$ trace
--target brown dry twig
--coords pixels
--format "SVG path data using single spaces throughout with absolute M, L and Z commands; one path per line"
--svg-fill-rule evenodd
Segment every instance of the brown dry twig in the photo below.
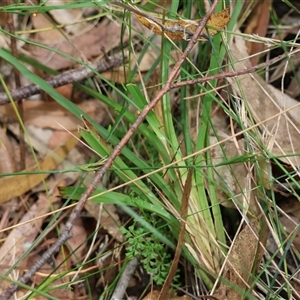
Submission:
M 220 79 L 236 77 L 247 74 L 250 74 L 255 72 L 276 62 L 278 62 L 283 59 L 291 56 L 300 51 L 300 49 L 295 49 L 295 50 L 289 53 L 288 55 L 286 54 L 279 55 L 263 63 L 254 66 L 249 68 L 245 68 L 244 70 L 236 71 L 222 72 L 218 74 L 203 77 L 184 81 L 177 82 L 173 84 L 170 85 L 170 90 L 173 89 L 185 86 L 194 85 L 198 83 L 202 83 L 213 80 Z
M 184 238 L 186 230 L 186 220 L 188 213 L 189 203 L 189 199 L 192 186 L 192 179 L 194 170 L 190 169 L 186 180 L 181 201 L 181 206 L 180 217 L 181 215 L 180 224 L 180 230 L 179 234 L 176 248 L 174 258 L 167 277 L 157 300 L 162 300 L 166 298 L 175 275 L 176 275 L 177 269 L 181 254 L 184 243 Z
M 11 35 L 10 38 L 11 46 L 10 44 L 12 54 L 16 59 L 18 56 L 17 41 L 15 37 L 15 30 L 14 19 L 12 14 L 6 14 L 6 19 L 8 28 Z M 20 135 L 19 137 L 20 141 L 19 145 L 20 149 L 20 160 L 19 169 L 17 170 L 21 170 L 25 169 L 25 164 L 26 166 L 25 159 L 26 159 L 25 152 L 25 133 L 23 128 L 20 123 L 19 125 Z M 20 88 L 21 86 L 21 79 L 20 72 L 15 66 L 13 69 L 16 88 Z M 17 103 L 19 115 L 22 120 L 24 119 L 24 111 L 23 102 L 21 98 Z M 12 4 L 12 0 L 5 0 L 7 1 L 3 1 L 4 5 L 8 5 Z
M 100 73 L 120 66 L 124 63 L 126 59 L 123 54 L 118 54 L 109 57 L 105 54 L 104 57 L 98 61 L 84 67 L 69 71 L 63 72 L 63 73 L 45 80 L 45 82 L 55 88 L 71 83 L 78 82 L 91 77 L 95 75 L 95 71 Z M 13 100 L 16 101 L 26 98 L 33 95 L 39 94 L 42 90 L 37 84 L 32 84 L 27 86 L 16 89 L 10 91 L 10 95 Z M 0 105 L 10 103 L 9 96 L 5 93 L 0 93 Z

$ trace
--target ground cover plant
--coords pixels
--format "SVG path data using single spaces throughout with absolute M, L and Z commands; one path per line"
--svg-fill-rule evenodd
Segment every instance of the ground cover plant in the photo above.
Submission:
M 298 272 L 299 226 L 299 120 L 298 42 L 299 4 L 295 1 L 169 1 L 165 0 L 133 2 L 113 0 L 93 1 L 63 1 L 59 0 L 15 2 L 7 0 L 0 7 L 1 24 L 0 47 L 1 179 L 1 264 L 0 299 L 18 298 L 37 299 L 210 299 L 300 299 Z

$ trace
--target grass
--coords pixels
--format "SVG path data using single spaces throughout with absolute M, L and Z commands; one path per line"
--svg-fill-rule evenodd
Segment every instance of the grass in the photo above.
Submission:
M 134 221 L 135 227 L 124 227 L 124 233 L 129 241 L 129 247 L 124 244 L 126 256 L 131 258 L 141 253 L 154 253 L 153 260 L 145 263 L 144 268 L 152 264 L 162 267 L 152 277 L 154 283 L 160 284 L 164 282 L 170 262 L 154 262 L 158 255 L 175 250 L 180 228 L 180 219 L 186 218 L 186 231 L 182 257 L 192 265 L 198 279 L 203 282 L 207 290 L 213 289 L 215 284 L 224 277 L 221 272 L 224 261 L 228 258 L 228 249 L 239 225 L 255 217 L 258 208 L 267 222 L 269 229 L 278 240 L 279 264 L 275 264 L 275 255 L 265 256 L 258 271 L 252 270 L 256 277 L 249 283 L 256 290 L 252 293 L 264 292 L 265 299 L 282 299 L 280 293 L 284 289 L 289 297 L 293 286 L 288 281 L 290 277 L 286 256 L 291 244 L 279 220 L 282 213 L 276 203 L 277 196 L 272 188 L 275 180 L 272 175 L 268 161 L 272 160 L 289 180 L 298 184 L 293 175 L 268 149 L 258 130 L 251 127 L 254 123 L 246 103 L 238 104 L 229 86 L 224 88 L 232 104 L 227 104 L 218 91 L 219 81 L 215 80 L 202 84 L 197 84 L 192 87 L 183 87 L 175 93 L 171 92 L 165 95 L 155 110 L 150 111 L 144 123 L 138 128 L 131 141 L 124 148 L 121 154 L 114 162 L 107 180 L 117 178 L 119 182 L 116 186 L 107 188 L 109 182 L 98 188 L 89 200 L 98 203 L 113 203 L 122 208 Z M 87 116 L 74 104 L 60 94 L 26 66 L 24 61 L 36 67 L 49 71 L 46 66 L 25 58 L 16 59 L 9 51 L 0 48 L 0 57 L 12 65 L 31 82 L 37 84 L 58 103 L 79 118 L 79 124 L 82 114 L 89 123 L 88 127 L 79 129 L 80 135 L 93 150 L 98 160 L 107 157 L 136 119 L 137 115 L 152 98 L 150 88 L 157 92 L 169 76 L 172 50 L 180 51 L 186 47 L 186 42 L 173 43 L 164 38 L 159 46 L 150 38 L 139 35 L 140 42 L 143 46 L 138 61 L 151 49 L 161 51 L 155 62 L 146 74 L 140 77 L 140 83 L 133 83 L 132 78 L 139 74 L 137 68 L 133 68 L 127 75 L 128 81 L 122 84 L 116 84 L 95 73 L 106 85 L 107 93 L 95 88 L 95 83 L 87 81 L 76 86 L 94 99 L 98 99 L 109 107 L 114 119 L 110 127 L 101 126 Z M 185 80 L 219 73 L 236 59 L 230 55 L 229 41 L 236 34 L 234 28 L 242 11 L 242 2 L 238 1 L 232 11 L 231 19 L 226 31 L 216 35 L 205 43 L 198 43 L 195 53 L 182 65 L 180 79 Z M 227 156 L 224 144 L 220 146 L 223 160 L 216 164 L 213 152 L 217 145 L 212 144 L 211 133 L 213 132 L 219 142 L 222 138 L 212 119 L 213 112 L 216 106 L 220 107 L 224 112 L 240 130 L 244 130 L 245 151 L 233 157 Z M 7 12 L 22 15 L 26 13 L 44 13 L 57 9 L 84 8 L 103 5 L 109 2 L 86 2 L 67 3 L 63 6 L 34 6 L 12 5 L 1 8 Z M 248 189 L 241 185 L 238 190 L 231 190 L 223 175 L 218 173 L 222 165 L 235 179 L 239 179 L 239 174 L 234 174 L 238 164 L 245 165 L 251 170 Z M 188 216 L 179 215 L 189 169 L 193 169 Z M 223 219 L 226 206 L 233 206 L 239 211 L 238 224 L 234 224 L 233 232 L 227 232 L 227 220 Z M 69 202 L 78 200 L 86 187 L 78 184 L 78 186 L 61 189 L 61 193 Z M 122 17 L 117 13 L 106 11 L 105 13 L 112 16 L 128 30 L 130 35 L 134 34 L 128 16 Z M 53 278 L 49 277 L 36 287 L 32 294 L 49 295 L 49 286 Z M 191 1 L 182 1 L 184 17 L 192 19 L 193 6 Z M 109 299 L 117 281 L 113 280 L 99 299 Z M 180 2 L 173 1 L 168 14 L 176 17 Z M 129 44 L 129 60 L 136 54 L 135 45 Z M 282 287 L 276 288 L 280 280 L 280 271 L 287 279 Z M 191 135 L 193 124 L 191 115 L 198 125 L 195 136 Z M 292 45 L 293 41 L 284 43 L 274 43 L 273 48 Z M 158 85 L 148 86 L 148 80 L 157 76 Z M 179 113 L 174 116 L 173 98 L 176 98 Z M 88 278 L 95 275 L 91 273 L 80 278 L 88 285 Z M 216 10 L 221 10 L 227 3 L 220 2 Z M 220 190 L 228 196 L 220 201 Z M 17 39 L 33 43 L 17 34 Z M 8 91 L 3 78 L 1 78 L 3 88 Z M 159 75 L 155 74 L 155 68 L 159 64 Z M 152 3 L 147 9 L 154 9 L 156 4 Z M 44 237 L 43 230 L 36 242 Z M 117 101 L 115 95 L 122 98 L 121 103 Z M 201 12 L 204 8 L 202 4 L 197 7 Z M 57 277 L 65 277 L 68 273 L 62 273 Z M 296 230 L 291 233 L 292 238 L 297 234 Z M 275 275 L 271 273 L 271 267 L 275 268 Z M 9 35 L 8 31 L 2 30 L 2 34 Z M 239 96 L 243 97 L 242 84 Z M 54 215 L 50 225 L 59 215 Z M 88 262 L 95 264 L 95 257 Z M 250 194 L 256 199 L 249 201 Z M 177 139 L 180 133 L 183 141 Z M 93 285 L 89 292 L 93 295 Z M 24 255 L 28 255 L 33 246 Z M 84 63 L 72 57 L 77 62 Z M 245 115 L 250 117 L 245 121 Z

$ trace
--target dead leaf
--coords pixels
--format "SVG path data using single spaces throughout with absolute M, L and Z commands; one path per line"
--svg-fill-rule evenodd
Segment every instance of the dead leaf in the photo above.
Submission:
M 257 74 L 248 74 L 234 79 L 227 78 L 235 93 L 240 96 L 245 105 L 249 107 L 249 111 L 256 122 L 262 122 L 268 119 L 268 121 L 263 123 L 259 127 L 264 136 L 264 142 L 268 150 L 275 156 L 280 156 L 280 160 L 288 164 L 300 165 L 299 157 L 295 156 L 294 154 L 300 153 L 300 141 L 299 137 L 300 133 L 299 128 L 300 103 L 268 84 Z M 245 41 L 241 38 L 236 36 L 233 43 L 228 47 L 232 52 L 232 56 L 237 60 L 233 65 L 236 71 L 245 69 L 245 67 L 250 67 Z M 291 110 L 278 116 L 279 113 L 286 109 L 291 107 L 295 107 Z
M 72 100 L 72 96 L 73 88 L 74 88 L 73 84 L 66 84 L 68 85 L 61 86 L 56 88 L 57 93 L 58 92 L 67 99 L 71 101 Z M 55 101 L 50 95 L 46 95 L 48 96 L 48 100 L 52 101 L 51 100 Z
M 48 102 L 40 100 L 24 100 L 23 103 L 24 110 L 26 113 L 23 120 L 26 125 L 33 125 L 37 127 L 44 128 L 50 128 L 56 130 L 63 130 L 63 127 L 69 131 L 77 131 L 78 122 L 78 118 L 71 113 L 66 109 L 56 102 L 52 101 Z M 107 109 L 104 104 L 97 100 L 87 100 L 77 105 L 83 111 L 87 114 L 91 116 L 96 122 L 101 123 L 105 121 L 107 116 Z M 17 120 L 14 108 L 10 103 L 6 105 L 0 106 L 0 113 L 5 116 L 13 119 Z
M 88 200 L 85 206 L 85 208 L 97 221 L 100 217 L 101 222 L 101 226 L 116 240 L 121 243 L 124 242 L 124 237 L 121 233 L 120 230 L 121 222 L 118 215 L 116 210 L 116 206 L 113 204 L 106 203 L 101 206 L 98 204 Z
M 50 39 L 53 41 L 58 41 L 62 39 L 63 37 L 61 31 L 57 30 L 47 17 L 43 14 L 37 14 L 31 17 L 33 18 L 31 19 L 33 27 L 38 30 L 42 30 L 36 34 L 36 38 L 40 40 L 40 42 L 49 40 Z
M 2 128 L 0 128 L 0 172 L 1 174 L 6 173 L 15 172 L 16 168 L 14 156 L 14 152 L 12 146 L 8 137 L 5 130 Z
M 298 198 L 294 196 L 290 196 L 292 197 L 287 198 L 280 202 L 278 204 L 283 213 L 279 216 L 280 223 L 282 224 L 283 228 L 287 233 L 288 234 L 295 234 L 293 242 L 293 244 L 299 252 L 300 250 L 300 235 L 298 225 L 300 222 L 300 203 Z M 296 235 L 295 231 L 297 231 Z
M 84 21 L 82 17 L 83 15 L 84 10 L 79 8 L 65 9 L 61 8 L 66 4 L 66 1 L 62 0 L 48 0 L 45 2 L 45 6 L 51 6 L 55 5 L 60 7 L 60 9 L 52 10 L 49 11 L 49 13 L 52 17 L 57 23 L 62 25 L 67 24 L 71 24 L 66 26 L 65 25 L 64 29 L 67 33 L 71 33 L 75 35 L 79 33 L 82 33 L 82 31 L 87 31 L 93 27 L 93 24 L 91 24 L 87 22 L 82 22 Z
M 280 78 L 284 75 L 285 73 L 288 77 L 290 72 L 295 72 L 293 76 L 289 85 L 285 91 L 288 95 L 294 98 L 298 97 L 300 93 L 299 81 L 298 79 L 300 75 L 300 52 L 297 52 L 287 60 L 284 60 L 277 65 L 276 68 L 270 78 L 271 83 Z
M 43 180 L 49 176 L 49 174 L 28 174 L 24 175 L 17 175 L 6 177 L 0 178 L 1 193 L 0 198 L 0 203 L 5 202 L 14 197 L 22 195 L 38 184 Z M 78 140 L 74 137 L 70 136 L 66 142 L 54 151 L 48 154 L 45 158 L 41 160 L 37 166 L 34 166 L 22 171 L 25 172 L 31 172 L 43 170 L 51 170 L 56 169 L 57 165 L 61 163 L 72 148 L 77 144 Z
M 11 141 L 7 135 L 7 131 L 0 127 L 0 174 L 8 173 L 12 173 L 17 171 L 16 166 L 16 159 L 14 150 Z M 3 209 L 1 218 L 0 223 L 0 228 L 5 228 L 10 219 L 11 213 L 16 211 L 18 207 L 18 199 L 15 197 L 10 199 L 7 203 L 2 203 L 1 208 Z M 0 237 L 2 236 L 0 233 Z
M 190 40 L 194 34 L 198 26 L 201 19 L 197 20 L 163 20 L 163 18 L 154 17 L 150 16 L 148 18 L 138 14 L 138 12 L 135 14 L 138 20 L 146 27 L 155 33 L 159 35 L 164 35 L 173 40 Z M 198 40 L 206 40 L 208 36 L 212 36 L 220 31 L 227 25 L 230 20 L 229 7 L 226 7 L 225 9 L 219 12 L 212 14 L 207 23 L 202 35 L 198 36 Z
M 156 290 L 154 290 L 152 291 L 143 298 L 143 300 L 157 300 L 160 294 L 160 292 Z M 185 295 L 180 297 L 176 296 L 168 295 L 170 296 L 168 296 L 163 300 L 192 300 L 192 298 L 188 296 Z
M 67 300 L 75 299 L 79 299 L 81 295 L 76 295 L 77 289 L 69 289 L 64 287 L 72 283 L 66 280 L 71 277 L 66 275 L 60 277 L 59 274 L 63 274 L 67 271 L 62 268 L 58 268 L 53 271 L 53 266 L 47 263 L 45 263 L 41 269 L 33 276 L 32 281 L 36 287 L 44 283 L 47 277 L 51 277 L 56 276 L 56 279 L 48 283 L 48 294 L 58 299 L 69 299 Z M 41 257 L 38 253 L 37 255 L 29 257 L 32 264 L 36 263 Z M 41 296 L 37 296 L 29 299 L 38 300 L 45 300 L 46 298 Z M 72 285 L 74 286 L 74 282 Z M 56 262 L 57 264 L 57 259 Z
M 127 83 L 129 77 L 128 76 L 128 71 L 129 67 L 127 66 L 122 66 L 117 69 L 109 70 L 102 73 L 101 76 L 116 83 L 121 83 L 119 84 Z M 147 52 L 143 55 L 142 59 L 138 65 L 138 70 L 143 73 L 149 71 L 149 70 L 153 65 L 155 61 L 159 55 L 158 53 L 151 52 Z M 169 64 L 171 65 L 176 62 L 179 58 L 181 54 L 178 50 L 173 50 L 170 54 L 171 59 L 169 60 Z M 136 53 L 136 55 L 135 56 L 133 52 L 132 57 L 132 58 L 130 62 L 130 67 L 132 71 L 136 66 L 141 53 Z M 140 82 L 141 78 L 139 74 L 137 74 L 131 82 Z
M 246 224 L 233 243 L 231 247 L 231 251 L 228 253 L 229 257 L 223 273 L 223 278 L 230 281 L 229 283 L 221 282 L 220 286 L 214 294 L 215 297 L 222 299 L 239 300 L 244 299 L 243 294 L 249 292 L 249 288 L 253 281 L 263 255 L 263 251 L 261 245 L 265 245 L 267 240 L 268 230 L 262 216 L 258 218 L 251 218 L 249 224 Z
M 284 60 L 279 63 L 270 78 L 270 82 L 275 82 L 273 81 L 277 80 L 282 77 L 284 72 L 288 73 L 294 71 L 295 69 L 299 69 L 300 63 L 300 52 L 296 52 L 293 56 L 289 57 L 288 60 Z
M 5 240 L 1 247 L 0 256 L 1 274 L 4 274 L 5 265 L 7 269 L 15 263 L 24 253 L 28 248 L 34 241 L 36 237 L 40 232 L 43 221 L 43 218 L 37 218 L 49 212 L 51 203 L 51 198 L 47 197 L 43 194 L 40 194 L 38 201 L 31 206 L 30 205 L 30 210 L 26 213 L 20 221 L 23 225 L 17 227 L 11 231 L 9 235 Z M 25 257 L 18 265 L 19 268 L 25 269 L 27 266 L 27 260 Z M 2 289 L 11 282 L 3 281 L 1 283 L 1 289 Z M 14 184 L 12 186 L 16 189 L 18 185 Z
M 270 13 L 269 7 L 272 1 L 268 0 L 259 1 L 255 2 L 255 5 L 248 19 L 248 22 L 244 32 L 246 34 L 256 34 L 262 37 L 265 37 L 268 29 Z M 247 42 L 248 51 L 251 56 L 250 60 L 252 65 L 256 65 L 259 59 L 259 55 L 255 55 L 262 51 L 264 47 L 263 43 Z
M 70 134 L 69 132 L 61 130 L 55 130 L 52 134 L 50 138 L 49 139 L 47 146 L 46 146 L 48 150 L 53 150 L 57 148 L 60 145 L 66 141 Z
M 88 31 L 84 31 L 74 36 L 68 36 L 67 32 L 64 36 L 60 34 L 60 37 L 55 39 L 46 31 L 42 30 L 34 35 L 31 39 L 32 42 L 42 44 L 48 48 L 52 48 L 65 54 L 64 56 L 58 53 L 54 53 L 53 50 L 49 50 L 43 47 L 35 46 L 31 43 L 26 50 L 30 53 L 33 58 L 55 70 L 65 69 L 72 66 L 76 63 L 73 59 L 69 58 L 71 56 L 80 59 L 89 59 L 102 54 L 101 49 L 105 47 L 106 51 L 119 45 L 121 39 L 126 40 L 127 35 L 121 31 L 121 25 L 106 18 L 98 25 L 96 25 Z
M 82 222 L 81 218 L 77 218 L 74 223 L 71 230 L 72 236 L 68 241 L 68 246 L 72 254 L 69 259 L 72 259 L 72 262 L 77 265 L 84 254 L 84 250 L 86 246 L 87 236 L 87 234 Z M 61 226 L 61 231 L 63 231 L 65 226 Z M 67 258 L 64 258 L 64 262 L 65 260 Z
M 234 158 L 246 153 L 246 144 L 243 138 L 235 143 L 232 139 L 223 144 L 213 147 L 211 151 L 212 163 L 213 161 L 214 178 L 217 184 L 215 185 L 219 200 L 221 204 L 227 207 L 237 207 L 245 209 L 254 201 L 255 201 L 253 193 L 251 193 L 251 189 L 252 173 L 246 163 L 232 161 L 232 163 L 226 163 Z M 214 136 L 210 136 L 210 144 L 212 145 L 218 142 L 218 139 Z M 233 198 L 233 201 L 229 200 Z

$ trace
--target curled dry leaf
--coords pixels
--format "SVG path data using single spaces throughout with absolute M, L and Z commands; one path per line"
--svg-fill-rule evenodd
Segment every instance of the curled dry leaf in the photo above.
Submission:
M 159 35 L 164 35 L 173 40 L 190 40 L 194 34 L 201 20 L 202 19 L 196 20 L 172 20 L 168 19 L 163 21 L 163 18 L 153 17 L 152 16 L 146 17 L 137 13 L 136 14 L 137 19 L 145 26 L 155 33 Z M 227 25 L 230 20 L 229 7 L 226 7 L 225 9 L 219 12 L 212 14 L 207 23 L 205 28 L 202 33 L 198 38 L 198 40 L 206 40 L 208 36 L 212 36 L 221 30 Z
M 270 14 L 268 5 L 267 1 L 258 1 L 254 3 L 254 7 L 248 19 L 247 25 L 245 29 L 244 33 L 249 34 L 256 34 L 261 37 L 265 37 L 267 32 L 269 21 Z M 247 44 L 249 51 L 251 55 L 250 62 L 251 60 L 251 65 L 256 65 L 260 57 L 259 54 L 265 46 L 261 43 L 248 42 Z

